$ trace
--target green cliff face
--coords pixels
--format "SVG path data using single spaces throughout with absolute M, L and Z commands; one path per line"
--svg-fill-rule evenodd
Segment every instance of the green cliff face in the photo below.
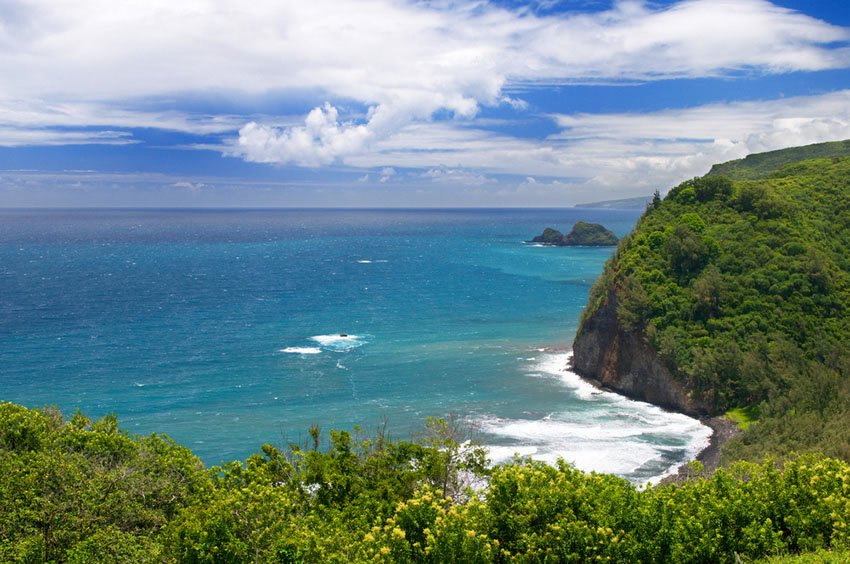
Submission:
M 850 143 L 842 142 L 779 151 L 716 166 L 708 176 L 684 182 L 647 210 L 632 234 L 625 238 L 592 292 L 574 347 L 574 368 L 580 373 L 633 396 L 692 413 L 721 413 L 735 406 L 761 406 L 762 420 L 743 437 L 751 444 L 740 452 L 801 450 L 821 447 L 833 454 L 850 459 L 850 383 L 850 156 Z M 834 156 L 827 158 L 798 160 L 825 151 Z M 716 172 L 723 170 L 742 180 L 732 180 Z

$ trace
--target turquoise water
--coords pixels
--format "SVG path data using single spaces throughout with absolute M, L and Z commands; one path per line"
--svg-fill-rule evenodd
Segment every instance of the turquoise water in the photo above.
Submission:
M 709 431 L 694 420 L 592 389 L 566 370 L 567 355 L 589 288 L 613 249 L 539 247 L 523 243 L 550 225 L 566 230 L 576 220 L 598 221 L 623 236 L 638 218 L 634 211 L 568 210 L 313 211 L 0 211 L 0 398 L 31 406 L 56 405 L 68 413 L 78 408 L 96 417 L 114 411 L 125 428 L 137 433 L 165 432 L 212 464 L 250 454 L 265 442 L 303 441 L 312 423 L 325 430 L 360 425 L 367 433 L 386 420 L 391 434 L 404 439 L 418 433 L 426 416 L 456 414 L 468 422 L 498 461 L 518 452 L 551 461 L 561 455 L 583 468 L 614 472 L 639 482 L 658 476 L 703 446 Z

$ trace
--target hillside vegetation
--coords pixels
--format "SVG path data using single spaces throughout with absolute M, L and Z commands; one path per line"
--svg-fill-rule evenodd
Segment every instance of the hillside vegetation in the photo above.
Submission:
M 850 155 L 850 140 L 822 143 L 749 155 L 745 158 L 714 165 L 708 175 L 725 176 L 733 180 L 753 180 L 767 177 L 772 173 L 790 164 L 806 160 L 825 158 L 841 157 Z
M 850 156 L 794 161 L 812 154 L 850 152 L 850 142 L 839 142 L 758 155 L 713 168 L 712 174 L 682 183 L 671 190 L 663 201 L 655 198 L 631 235 L 624 239 L 593 290 L 585 320 L 615 291 L 618 301 L 617 314 L 619 325 L 642 336 L 690 393 L 719 413 L 734 408 L 756 420 L 738 442 L 729 446 L 727 455 L 732 458 L 758 458 L 765 454 L 784 454 L 794 451 L 821 451 L 850 461 Z M 763 178 L 733 181 L 716 173 L 725 172 L 737 178 Z
M 192 562 L 226 563 L 363 562 L 481 563 L 492 562 L 745 562 L 764 557 L 829 549 L 836 558 L 850 547 L 850 464 L 813 456 L 790 459 L 782 465 L 745 463 L 684 484 L 642 489 L 614 476 L 584 473 L 561 463 L 556 467 L 524 461 L 487 470 L 481 450 L 459 444 L 450 422 L 431 420 L 420 442 L 393 441 L 379 435 L 361 440 L 345 432 L 331 432 L 331 444 L 322 449 L 319 432 L 312 430 L 313 444 L 281 450 L 268 445 L 245 461 L 206 470 L 188 450 L 161 436 L 133 437 L 119 429 L 114 416 L 92 422 L 79 413 L 66 422 L 58 412 L 0 404 L 0 561 L 97 563 Z M 489 487 L 477 493 L 462 487 L 469 476 L 488 479 Z

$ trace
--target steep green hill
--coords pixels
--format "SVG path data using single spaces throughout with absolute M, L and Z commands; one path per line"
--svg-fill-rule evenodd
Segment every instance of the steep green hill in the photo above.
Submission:
M 757 155 L 714 168 L 712 174 L 682 183 L 646 212 L 631 235 L 624 239 L 593 291 L 574 347 L 576 370 L 632 395 L 691 412 L 720 413 L 735 407 L 750 407 L 749 414 L 760 413 L 760 418 L 728 452 L 735 458 L 803 450 L 821 450 L 850 461 L 850 195 L 850 157 L 834 157 L 792 162 L 797 157 L 850 149 L 848 141 Z M 732 181 L 716 172 L 722 169 L 739 178 L 764 174 L 781 161 L 785 165 L 760 179 Z
M 850 140 L 834 142 L 820 143 L 801 147 L 797 147 L 750 155 L 744 158 L 714 165 L 707 175 L 722 175 L 734 180 L 752 180 L 766 177 L 785 166 L 804 160 L 850 156 Z

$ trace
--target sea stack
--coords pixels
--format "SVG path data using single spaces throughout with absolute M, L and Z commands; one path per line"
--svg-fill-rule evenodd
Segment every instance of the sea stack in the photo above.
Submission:
M 578 221 L 566 236 L 559 231 L 549 227 L 545 228 L 542 234 L 533 238 L 531 242 L 552 246 L 615 246 L 618 242 L 618 238 L 614 233 L 600 224 Z

